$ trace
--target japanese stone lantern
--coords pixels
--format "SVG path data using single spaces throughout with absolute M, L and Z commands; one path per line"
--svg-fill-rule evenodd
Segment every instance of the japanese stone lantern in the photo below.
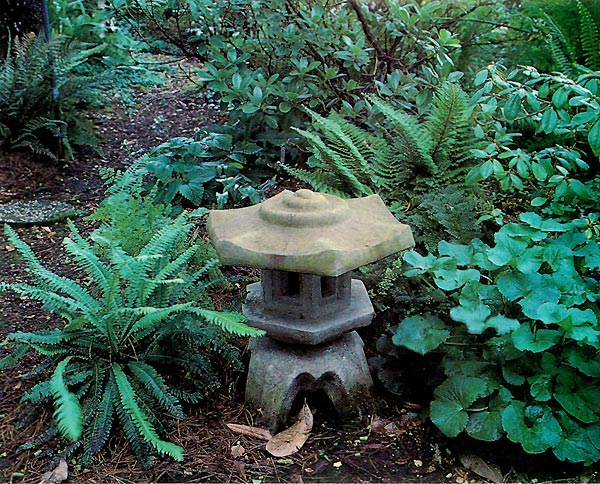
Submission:
M 375 312 L 363 283 L 351 277 L 352 270 L 415 245 L 409 226 L 399 223 L 387 209 L 378 195 L 346 200 L 338 197 L 302 189 L 294 193 L 287 190 L 253 207 L 211 211 L 208 220 L 208 231 L 222 262 L 226 264 L 262 268 L 261 281 L 250 285 L 243 310 L 251 325 L 265 330 L 268 336 L 254 340 L 250 345 L 251 356 L 246 391 L 246 401 L 262 409 L 264 421 L 273 429 L 285 422 L 297 396 L 323 391 L 340 414 L 346 414 L 368 402 L 373 383 L 369 373 L 362 341 L 355 329 L 369 325 Z

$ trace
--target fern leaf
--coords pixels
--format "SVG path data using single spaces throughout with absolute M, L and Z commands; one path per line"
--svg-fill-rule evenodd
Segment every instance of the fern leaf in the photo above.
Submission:
M 569 38 L 561 28 L 550 15 L 544 12 L 543 17 L 544 22 L 551 32 L 548 36 L 548 44 L 550 47 L 553 59 L 556 64 L 557 69 L 570 77 L 574 75 L 574 67 L 577 57 L 576 51 Z
M 141 409 L 136 401 L 135 393 L 127 377 L 118 363 L 113 363 L 112 370 L 117 386 L 121 403 L 124 409 L 133 421 L 136 428 L 142 437 L 160 453 L 168 455 L 179 461 L 183 461 L 183 449 L 175 444 L 161 440 L 156 433 L 154 428 L 149 421 L 147 416 Z
M 101 290 L 104 296 L 109 290 L 110 269 L 94 254 L 92 250 L 82 246 L 71 238 L 67 237 L 63 242 L 67 250 L 79 264 L 82 269 L 92 278 L 93 283 L 97 285 Z
M 148 282 L 143 291 L 141 292 L 138 304 L 144 304 L 153 291 L 154 291 L 159 284 L 166 282 L 167 278 L 179 273 L 183 269 L 198 250 L 198 246 L 196 245 L 190 247 L 175 259 L 162 268 L 154 278 Z M 182 284 L 185 281 L 181 281 Z
M 440 175 L 446 179 L 446 184 L 451 182 L 448 178 L 449 172 L 460 167 L 471 159 L 471 148 L 473 147 L 472 122 L 470 117 L 471 109 L 466 95 L 458 85 L 445 81 L 434 96 L 430 113 L 427 119 L 427 127 L 433 141 L 431 156 L 438 167 Z
M 287 166 L 284 165 L 284 170 L 299 180 L 310 185 L 316 192 L 322 192 L 338 196 L 342 198 L 348 198 L 348 194 L 343 189 L 340 182 L 340 178 L 334 173 L 322 171 L 321 169 L 315 169 L 311 171 Z
M 49 399 L 53 396 L 53 392 L 49 381 L 44 381 L 35 385 L 22 397 L 20 401 L 23 402 L 38 403 Z
M 246 318 L 241 313 L 216 311 L 198 308 L 194 308 L 189 311 L 202 317 L 212 324 L 214 324 L 221 328 L 226 332 L 240 336 L 245 336 L 256 337 L 263 336 L 265 332 L 256 328 L 254 328 L 245 324 Z
M 78 312 L 85 312 L 86 308 L 81 306 L 78 301 L 71 298 L 65 297 L 48 290 L 41 289 L 37 287 L 19 283 L 12 283 L 10 284 L 0 283 L 0 292 L 5 292 L 10 290 L 18 294 L 28 296 L 35 300 L 42 302 L 46 306 L 48 310 L 59 314 L 66 313 L 74 314 Z
M 12 351 L 10 354 L 0 359 L 0 370 L 9 368 L 17 364 L 21 358 L 25 356 L 30 350 L 29 346 L 25 344 L 18 344 Z
M 91 421 L 84 431 L 84 437 L 86 441 L 84 456 L 84 461 L 91 463 L 95 455 L 99 453 L 108 440 L 112 429 L 114 412 L 114 401 L 117 396 L 116 383 L 111 379 L 107 379 L 104 383 L 100 382 L 98 386 L 101 392 L 103 390 L 102 398 L 98 401 L 93 402 L 96 406 Z
M 416 120 L 402 111 L 393 107 L 381 99 L 373 95 L 369 95 L 367 98 L 386 118 L 390 122 L 392 127 L 390 136 L 395 142 L 396 147 L 409 154 L 408 160 L 413 173 L 417 172 L 422 172 L 432 174 L 437 171 L 437 167 L 433 161 L 431 154 L 432 148 L 431 146 L 432 142 L 428 132 L 420 128 Z M 389 169 L 389 164 L 382 162 L 378 162 L 379 165 L 378 174 L 382 174 Z
M 594 71 L 600 70 L 600 34 L 596 23 L 589 11 L 581 1 L 582 0 L 577 0 L 576 3 L 580 21 L 580 40 L 586 67 Z
M 178 401 L 171 393 L 164 380 L 153 367 L 143 362 L 139 361 L 137 362 L 130 362 L 128 365 L 132 372 L 138 380 L 163 407 L 173 415 L 179 418 L 184 418 L 185 416 Z
M 186 312 L 192 307 L 192 302 L 175 304 L 165 308 L 144 307 L 127 309 L 125 311 L 135 314 L 143 314 L 145 315 L 135 322 L 124 334 L 124 339 L 131 337 L 135 337 L 138 332 L 144 332 L 151 328 L 153 329 L 175 314 Z
M 68 356 L 58 364 L 50 380 L 50 386 L 55 399 L 55 405 L 56 407 L 54 415 L 57 421 L 58 427 L 61 433 L 69 438 L 73 441 L 77 441 L 81 437 L 83 420 L 81 407 L 79 402 L 75 395 L 69 391 L 64 379 L 64 374 L 67 366 L 72 357 Z

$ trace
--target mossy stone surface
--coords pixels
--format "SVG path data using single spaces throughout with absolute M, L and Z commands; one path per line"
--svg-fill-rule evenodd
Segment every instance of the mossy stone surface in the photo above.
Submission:
M 39 200 L 31 200 L 29 201 L 19 201 L 2 204 L 0 204 L 0 223 L 4 223 L 16 225 L 48 224 L 62 221 L 71 218 L 75 218 L 85 215 L 84 211 L 75 207 L 68 203 L 59 201 Z
M 334 277 L 413 246 L 414 240 L 410 227 L 397 221 L 378 195 L 346 200 L 330 195 L 318 193 L 303 189 L 293 192 L 286 190 L 264 202 L 251 207 L 228 210 L 215 210 L 210 212 L 207 228 L 222 262 L 227 264 L 306 273 Z

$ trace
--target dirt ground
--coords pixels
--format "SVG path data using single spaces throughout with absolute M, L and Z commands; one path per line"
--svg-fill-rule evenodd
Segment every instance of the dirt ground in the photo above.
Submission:
M 260 417 L 260 410 L 246 407 L 243 402 L 244 374 L 227 373 L 227 382 L 222 391 L 206 404 L 186 408 L 187 419 L 171 421 L 169 438 L 186 449 L 185 461 L 180 463 L 160 458 L 151 470 L 145 471 L 136 461 L 122 435 L 115 434 L 93 468 L 84 470 L 74 459 L 69 461 L 69 482 L 253 482 L 469 482 L 489 480 L 509 482 L 520 481 L 599 480 L 593 469 L 557 464 L 551 456 L 528 456 L 509 444 L 488 445 L 470 440 L 446 440 L 422 414 L 428 403 L 428 393 L 419 387 L 420 373 L 428 370 L 418 358 L 407 356 L 405 389 L 400 397 L 378 387 L 380 407 L 376 412 L 341 421 L 326 406 L 309 401 L 315 413 L 315 425 L 306 445 L 296 454 L 287 458 L 273 458 L 264 449 L 264 441 L 233 433 L 225 424 L 232 423 L 255 425 Z M 140 89 L 126 105 L 121 98 L 92 116 L 103 139 L 104 157 L 80 155 L 68 169 L 41 163 L 24 154 L 0 155 L 0 203 L 37 197 L 66 201 L 91 212 L 104 196 L 99 171 L 101 167 L 123 168 L 135 153 L 148 149 L 175 136 L 191 136 L 196 128 L 220 120 L 220 115 L 209 103 L 185 90 L 186 79 L 182 72 L 172 74 L 163 87 Z M 19 451 L 19 446 L 31 441 L 45 429 L 53 410 L 26 420 L 26 408 L 19 399 L 35 382 L 22 377 L 34 361 L 27 360 L 0 374 L 0 482 L 40 482 L 43 473 L 55 467 L 64 443 L 58 439 L 39 449 Z M 0 295 L 0 341 L 11 331 L 49 328 L 59 323 L 34 304 L 11 294 Z M 18 227 L 18 233 L 53 270 L 64 271 L 61 241 L 67 231 L 62 223 L 49 226 Z M 12 247 L 0 233 L 0 281 L 21 281 L 27 276 Z M 376 323 L 363 333 L 368 356 L 375 356 L 374 343 L 381 331 Z M 232 448 L 238 444 L 244 451 L 233 454 Z

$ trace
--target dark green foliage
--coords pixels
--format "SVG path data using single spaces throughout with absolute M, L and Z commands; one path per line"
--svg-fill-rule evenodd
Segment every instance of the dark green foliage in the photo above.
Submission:
M 378 93 L 398 99 L 404 105 L 426 110 L 433 92 L 445 79 L 455 80 L 462 75 L 455 67 L 455 61 L 461 54 L 461 39 L 457 32 L 484 42 L 490 37 L 502 43 L 502 30 L 493 33 L 487 22 L 492 12 L 505 11 L 503 3 L 469 0 L 458 2 L 406 2 L 387 1 L 375 2 L 349 1 L 335 4 L 328 0 L 306 0 L 295 2 L 276 0 L 242 0 L 226 1 L 204 0 L 152 2 L 117 0 L 114 4 L 117 11 L 133 25 L 143 25 L 140 31 L 146 41 L 150 30 L 155 36 L 153 46 L 199 59 L 204 65 L 198 77 L 234 122 L 241 122 L 246 138 L 256 142 L 262 150 L 261 157 L 271 164 L 280 157 L 280 148 L 285 145 L 289 157 L 295 157 L 295 137 L 291 127 L 302 127 L 307 121 L 304 106 L 322 115 L 334 110 L 350 113 L 362 112 L 364 104 L 361 100 L 365 93 Z
M 219 208 L 223 208 L 227 203 L 240 203 L 245 200 L 255 204 L 262 200 L 265 190 L 274 183 L 267 178 L 274 176 L 270 171 L 256 162 L 256 156 L 260 149 L 256 144 L 243 140 L 241 130 L 236 126 L 222 126 L 216 125 L 205 128 L 198 133 L 196 139 L 186 138 L 175 138 L 155 148 L 135 162 L 124 174 L 120 184 L 127 184 L 129 180 L 138 180 L 144 177 L 149 180 L 145 188 L 145 193 L 151 193 L 156 203 L 179 204 L 185 203 L 197 206 L 216 203 Z
M 600 70 L 600 51 L 598 47 L 600 40 L 600 9 L 591 2 L 585 2 L 581 0 L 568 0 L 558 3 L 540 4 L 541 17 L 548 32 L 547 41 L 551 51 L 555 70 L 559 71 L 570 77 L 575 78 L 587 70 L 595 71 Z
M 368 128 L 360 127 L 333 113 L 327 119 L 311 111 L 315 131 L 297 130 L 308 142 L 313 154 L 309 161 L 310 170 L 286 167 L 287 171 L 318 190 L 345 196 L 364 196 L 378 192 L 396 212 L 410 203 L 412 210 L 405 214 L 398 213 L 399 217 L 415 224 L 417 233 L 423 236 L 419 241 L 433 247 L 442 238 L 449 235 L 458 240 L 469 240 L 477 231 L 476 222 L 480 204 L 474 194 L 465 187 L 464 178 L 473 161 L 471 151 L 476 145 L 468 100 L 464 92 L 456 84 L 444 83 L 434 95 L 430 109 L 423 122 L 418 119 L 374 96 L 366 97 L 373 106 Z
M 444 356 L 441 365 L 447 379 L 436 388 L 430 410 L 431 420 L 449 437 L 463 432 L 479 440 L 494 441 L 506 436 L 529 453 L 553 452 L 557 459 L 589 465 L 600 460 L 600 398 L 599 387 L 600 313 L 597 306 L 600 264 L 598 179 L 588 168 L 597 162 L 600 139 L 599 107 L 595 101 L 598 87 L 596 76 L 583 76 L 575 82 L 562 75 L 544 75 L 529 67 L 507 75 L 491 66 L 477 78 L 480 91 L 476 94 L 482 131 L 490 125 L 495 129 L 486 149 L 474 151 L 482 163 L 473 169 L 470 179 L 487 178 L 490 187 L 495 182 L 504 208 L 517 198 L 523 206 L 506 224 L 499 209 L 485 218 L 496 221 L 500 228 L 464 245 L 440 241 L 435 254 L 405 253 L 405 268 L 399 261 L 389 267 L 384 289 L 388 292 L 403 274 L 413 280 L 404 285 L 423 288 L 420 295 L 430 298 L 425 311 L 405 303 L 406 313 L 393 331 L 392 342 L 421 354 L 433 351 Z M 519 118 L 535 119 L 540 139 L 529 139 L 517 148 L 507 129 L 528 128 Z
M 78 70 L 90 57 L 98 52 L 102 48 L 82 49 L 80 45 L 72 44 L 65 38 L 58 38 L 49 44 L 41 37 L 32 36 L 16 39 L 6 58 L 0 61 L 0 149 L 8 150 L 25 149 L 51 159 L 56 159 L 59 153 L 63 153 L 66 161 L 72 159 L 74 146 L 97 147 L 97 141 L 90 123 L 80 111 L 81 105 L 99 95 L 100 82 L 78 74 Z M 58 97 L 55 101 L 52 83 L 52 74 L 56 78 Z
M 183 448 L 161 438 L 166 414 L 179 418 L 183 417 L 180 400 L 196 401 L 209 393 L 219 381 L 215 377 L 218 362 L 236 355 L 236 350 L 227 343 L 225 334 L 258 335 L 262 333 L 245 325 L 241 314 L 211 310 L 206 290 L 219 281 L 213 280 L 217 259 L 197 258 L 200 253 L 208 254 L 201 241 L 191 235 L 193 220 L 204 212 L 182 213 L 174 219 L 159 214 L 161 207 L 147 203 L 161 226 L 145 225 L 154 229 L 147 238 L 139 235 L 124 249 L 119 238 L 126 235 L 118 228 L 110 227 L 114 221 L 105 212 L 112 206 L 121 210 L 128 203 L 142 216 L 137 193 L 128 200 L 120 198 L 104 204 L 104 215 L 99 217 L 104 225 L 93 234 L 90 240 L 83 239 L 71 223 L 71 237 L 65 239 L 64 244 L 75 270 L 85 277 L 85 283 L 57 275 L 44 268 L 32 251 L 9 226 L 5 228 L 7 236 L 26 262 L 33 282 L 29 284 L 16 283 L 2 284 L 0 290 L 15 292 L 41 302 L 47 310 L 55 313 L 66 322 L 61 328 L 28 333 L 22 332 L 11 333 L 6 344 L 14 346 L 13 352 L 0 361 L 3 368 L 16 362 L 30 349 L 46 357 L 46 370 L 42 374 L 50 378 L 34 386 L 24 399 L 34 404 L 44 404 L 49 398 L 54 401 L 56 422 L 61 434 L 82 445 L 84 465 L 90 465 L 94 457 L 104 446 L 116 423 L 122 428 L 141 462 L 148 466 L 153 457 L 151 450 L 182 460 Z
M 26 36 L 31 33 L 38 35 L 42 31 L 43 15 L 42 0 L 0 0 L 0 56 L 4 57 L 9 49 L 10 39 Z

